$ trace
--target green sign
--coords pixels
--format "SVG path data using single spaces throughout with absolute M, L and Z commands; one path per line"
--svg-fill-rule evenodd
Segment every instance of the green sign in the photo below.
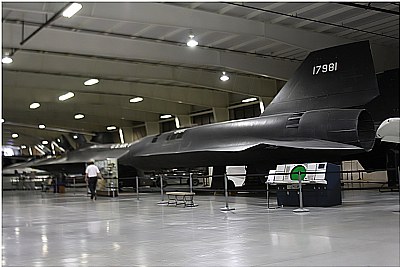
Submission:
M 302 179 L 303 181 L 306 175 L 306 168 L 302 165 L 298 165 L 294 167 L 291 172 L 290 175 L 291 180 L 298 180 L 299 172 L 300 172 L 301 181 Z

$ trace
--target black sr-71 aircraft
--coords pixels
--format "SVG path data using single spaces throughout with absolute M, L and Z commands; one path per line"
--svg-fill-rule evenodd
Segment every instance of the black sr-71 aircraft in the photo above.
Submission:
M 159 171 L 163 169 L 237 165 L 248 165 L 248 172 L 266 171 L 273 168 L 278 164 L 327 161 L 332 162 L 339 162 L 345 159 L 356 159 L 359 154 L 371 151 L 374 147 L 376 126 L 369 112 L 362 107 L 379 95 L 379 91 L 369 44 L 368 40 L 324 49 L 310 53 L 292 77 L 279 92 L 259 117 L 223 122 L 183 129 L 145 137 L 133 143 L 125 144 L 95 145 L 67 153 L 60 158 L 41 162 L 36 167 L 48 170 L 66 169 L 83 172 L 85 163 L 91 160 L 110 158 L 119 158 L 119 165 L 140 170 Z

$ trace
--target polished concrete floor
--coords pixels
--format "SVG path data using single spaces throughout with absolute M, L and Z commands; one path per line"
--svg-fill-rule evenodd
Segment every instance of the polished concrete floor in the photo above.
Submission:
M 58 194 L 27 191 L 4 191 L 2 199 L 2 266 L 9 266 L 399 266 L 399 192 L 381 193 L 377 190 L 343 191 L 343 205 L 329 208 L 310 207 L 310 213 L 296 214 L 291 206 L 268 211 L 264 197 L 229 196 L 229 207 L 236 210 L 221 213 L 220 208 L 226 206 L 224 196 L 196 195 L 195 202 L 199 205 L 194 208 L 188 208 L 157 205 L 161 198 L 159 194 L 153 193 L 141 194 L 139 201 L 133 193 L 127 193 L 115 198 L 100 197 L 93 203 L 84 192 Z

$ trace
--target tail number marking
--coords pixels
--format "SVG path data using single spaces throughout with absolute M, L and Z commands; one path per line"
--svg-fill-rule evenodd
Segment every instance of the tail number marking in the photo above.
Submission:
M 325 73 L 330 72 L 337 71 L 337 62 L 332 62 L 332 63 L 320 65 L 317 65 L 313 66 L 313 75 L 317 75 L 321 73 Z

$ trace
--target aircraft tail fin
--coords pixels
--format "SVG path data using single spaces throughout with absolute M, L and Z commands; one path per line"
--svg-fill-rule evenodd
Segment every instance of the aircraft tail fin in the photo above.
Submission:
M 267 107 L 262 115 L 302 112 L 310 110 L 334 108 L 349 108 L 363 105 L 379 95 L 379 91 L 369 43 L 368 41 L 362 41 L 333 47 L 311 52 L 296 71 L 293 76 L 284 86 L 277 95 Z

